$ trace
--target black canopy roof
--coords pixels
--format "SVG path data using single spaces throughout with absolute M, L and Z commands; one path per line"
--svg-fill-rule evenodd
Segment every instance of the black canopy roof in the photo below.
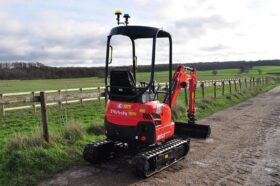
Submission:
M 130 37 L 131 39 L 146 38 L 152 38 L 156 36 L 159 37 L 169 37 L 170 35 L 169 33 L 165 31 L 154 27 L 140 26 L 118 26 L 120 27 L 116 27 L 112 28 L 110 33 L 109 36 L 116 35 L 122 35 Z

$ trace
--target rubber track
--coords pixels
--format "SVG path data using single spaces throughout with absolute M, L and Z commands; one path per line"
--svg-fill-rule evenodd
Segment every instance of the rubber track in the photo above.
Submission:
M 174 139 L 167 142 L 167 143 L 148 151 L 140 153 L 135 157 L 137 158 L 141 158 L 143 161 L 144 159 L 147 161 L 150 159 L 155 157 L 166 152 L 184 144 L 186 144 L 188 145 L 186 154 L 185 154 L 177 159 L 176 159 L 170 163 L 165 166 L 161 167 L 160 169 L 156 169 L 152 172 L 148 174 L 141 172 L 143 173 L 137 173 L 139 176 L 144 177 L 149 177 L 154 174 L 159 172 L 177 162 L 184 158 L 187 153 L 188 153 L 189 149 L 189 144 L 190 140 L 178 139 Z

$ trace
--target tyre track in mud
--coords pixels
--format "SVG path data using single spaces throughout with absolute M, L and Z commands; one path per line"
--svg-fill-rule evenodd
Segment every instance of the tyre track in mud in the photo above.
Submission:
M 197 140 L 193 139 L 191 142 L 191 149 L 186 159 L 149 178 L 144 180 L 138 179 L 133 175 L 129 160 L 122 159 L 111 161 L 99 166 L 92 166 L 87 164 L 80 167 L 73 168 L 64 172 L 58 174 L 49 179 L 43 181 L 38 185 L 280 185 L 280 148 L 278 144 L 280 144 L 280 86 L 266 93 L 257 96 L 237 105 L 220 112 L 216 113 L 209 117 L 199 121 L 199 123 L 210 124 L 212 128 L 212 133 L 210 138 L 206 140 Z

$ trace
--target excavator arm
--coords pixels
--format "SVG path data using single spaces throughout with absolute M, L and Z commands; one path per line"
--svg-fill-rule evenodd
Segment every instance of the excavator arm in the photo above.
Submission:
M 195 112 L 195 95 L 197 78 L 196 69 L 194 68 L 186 67 L 182 65 L 177 67 L 172 78 L 171 89 L 171 96 L 166 96 L 164 101 L 165 103 L 169 103 L 169 99 L 171 99 L 171 108 L 173 108 L 177 100 L 178 95 L 182 88 L 188 88 L 189 92 L 189 96 L 188 107 L 187 111 L 189 119 L 189 123 L 190 121 L 194 122 L 195 118 L 194 116 Z M 186 73 L 188 69 L 189 73 Z
M 189 95 L 188 106 L 187 110 L 188 122 L 187 123 L 183 122 L 175 122 L 175 133 L 177 133 L 177 135 L 188 137 L 199 138 L 206 138 L 210 136 L 210 132 L 211 132 L 210 126 L 206 125 L 196 124 L 195 121 L 195 95 L 197 79 L 196 69 L 194 68 L 186 67 L 182 65 L 177 67 L 172 78 L 171 83 L 171 95 L 167 94 L 164 100 L 164 103 L 169 103 L 170 99 L 171 101 L 171 108 L 173 108 L 177 100 L 179 93 L 183 87 L 184 88 L 187 89 L 188 87 L 189 92 L 188 97 Z M 189 73 L 186 72 L 189 71 Z

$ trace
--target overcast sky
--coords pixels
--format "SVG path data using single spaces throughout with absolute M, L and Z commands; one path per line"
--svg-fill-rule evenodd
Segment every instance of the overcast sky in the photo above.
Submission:
M 65 0 L 0 0 L 0 61 L 38 61 L 50 66 L 99 66 L 104 64 L 106 37 L 112 27 L 116 26 L 114 12 L 116 8 L 131 15 L 131 25 L 144 25 L 162 28 L 172 34 L 174 43 L 174 62 L 196 62 L 242 60 L 280 59 L 280 0 L 233 0 L 229 1 L 223 0 L 149 0 Z M 114 64 L 118 66 L 117 58 L 124 59 L 131 56 L 131 52 L 127 47 L 129 43 L 124 39 L 116 39 L 114 49 L 122 46 L 126 49 L 114 50 Z M 150 41 L 137 43 L 139 59 L 139 64 L 150 64 Z M 167 59 L 167 44 L 163 41 L 159 43 L 157 59 L 159 63 L 165 63 Z M 125 41 L 117 45 L 117 41 Z

